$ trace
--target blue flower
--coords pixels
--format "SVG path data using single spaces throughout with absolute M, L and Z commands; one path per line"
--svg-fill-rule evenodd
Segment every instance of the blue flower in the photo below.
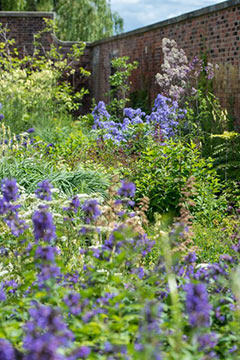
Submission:
M 69 360 L 73 360 L 84 359 L 88 357 L 90 355 L 91 351 L 89 347 L 85 346 L 81 346 L 81 347 L 75 350 L 74 351 L 68 359 Z
M 33 128 L 29 128 L 27 131 L 27 133 L 31 133 L 35 132 L 35 129 Z
M 200 283 L 198 284 L 190 283 L 185 285 L 184 289 L 186 292 L 186 309 L 189 316 L 189 321 L 192 327 L 209 326 L 210 320 L 210 314 L 211 306 L 208 301 L 208 295 L 207 290 L 205 285 Z
M 39 246 L 36 250 L 35 257 L 42 260 L 52 262 L 54 262 L 55 258 L 55 254 L 57 253 L 57 249 L 55 247 L 49 246 L 43 247 Z
M 42 182 L 38 183 L 38 189 L 36 189 L 35 193 L 37 198 L 42 199 L 40 200 L 45 200 L 49 201 L 52 200 L 52 196 L 51 191 L 52 187 L 51 183 L 47 180 L 43 180 Z
M 0 339 L 0 359 L 3 360 L 16 360 L 15 351 L 11 344 L 6 340 L 4 339 Z
M 37 241 L 41 239 L 42 239 L 47 242 L 50 242 L 55 239 L 56 235 L 55 231 L 55 227 L 51 213 L 47 212 L 46 209 L 47 208 L 43 208 L 38 211 L 35 211 L 32 218 L 33 224 L 34 229 L 33 230 L 36 242 Z
M 6 299 L 6 295 L 4 289 L 4 284 L 2 283 L 0 283 L 0 301 L 5 301 Z M 0 358 L 1 360 L 1 356 Z
M 117 192 L 118 194 L 119 195 L 123 197 L 134 197 L 136 189 L 136 187 L 134 183 L 128 182 L 122 180 L 121 182 L 122 184 L 120 188 L 119 188 Z
M 77 315 L 81 312 L 80 299 L 80 294 L 76 293 L 71 293 L 64 297 L 64 301 L 67 306 L 68 306 L 70 311 L 73 315 Z
M 12 201 L 16 201 L 18 197 L 19 197 L 17 184 L 15 179 L 3 179 L 2 181 L 1 188 L 3 195 L 3 199 L 8 202 Z
M 101 214 L 101 212 L 99 208 L 99 204 L 97 200 L 92 199 L 90 200 L 86 200 L 82 206 L 82 209 L 85 214 L 85 216 L 84 218 L 86 223 L 88 224 L 92 221 L 96 220 Z

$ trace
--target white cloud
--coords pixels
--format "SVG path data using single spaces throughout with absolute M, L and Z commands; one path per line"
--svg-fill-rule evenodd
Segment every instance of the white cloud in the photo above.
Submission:
M 115 7 L 120 6 L 120 7 L 124 4 L 136 4 L 141 3 L 141 0 L 113 0 L 111 1 L 112 7 Z
M 124 20 L 124 27 L 125 31 L 131 30 L 148 25 L 188 12 L 218 3 L 219 3 L 219 0 L 168 0 L 168 2 L 161 0 L 111 0 L 112 10 L 117 11 Z

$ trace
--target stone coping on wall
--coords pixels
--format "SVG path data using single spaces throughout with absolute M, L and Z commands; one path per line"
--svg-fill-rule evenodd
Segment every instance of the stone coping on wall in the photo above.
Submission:
M 57 38 L 55 34 L 52 34 L 52 38 L 55 44 L 60 45 L 58 46 L 63 46 L 70 47 L 75 44 L 79 44 L 83 43 L 87 46 L 89 46 L 91 43 L 83 41 L 64 41 Z
M 38 12 L 33 11 L 29 12 L 17 11 L 0 11 L 0 17 L 50 17 L 53 19 L 55 19 L 55 13 L 53 12 Z

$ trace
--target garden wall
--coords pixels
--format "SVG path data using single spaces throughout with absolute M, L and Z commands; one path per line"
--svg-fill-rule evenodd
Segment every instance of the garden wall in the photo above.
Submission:
M 214 86 L 215 92 L 220 98 L 223 105 L 227 107 L 236 117 L 238 126 L 240 126 L 240 58 L 239 54 L 240 44 L 240 0 L 230 0 L 195 11 L 158 23 L 87 45 L 85 55 L 81 60 L 81 64 L 87 66 L 92 72 L 91 80 L 87 85 L 91 91 L 91 96 L 95 97 L 97 101 L 103 99 L 108 87 L 108 80 L 111 70 L 110 62 L 113 57 L 128 55 L 132 61 L 136 59 L 139 63 L 139 68 L 133 73 L 131 91 L 142 95 L 146 91 L 149 95 L 149 102 L 153 99 L 160 89 L 155 82 L 155 74 L 159 72 L 163 57 L 161 47 L 162 39 L 166 37 L 173 39 L 184 49 L 189 57 L 206 54 L 209 61 L 220 65 L 216 75 Z M 33 34 L 44 28 L 44 18 L 54 18 L 54 13 L 30 13 L 0 12 L 0 20 L 3 24 L 7 24 L 20 49 L 32 49 Z M 64 42 L 57 40 L 55 36 L 47 35 L 44 41 L 47 46 L 53 41 L 61 47 L 61 51 L 68 52 L 73 42 Z
M 108 84 L 107 80 L 110 73 L 110 57 L 128 55 L 133 60 L 139 61 L 139 66 L 132 77 L 132 91 L 136 91 L 147 89 L 152 101 L 159 90 L 158 86 L 155 82 L 155 74 L 159 72 L 163 57 L 161 47 L 163 38 L 166 37 L 175 40 L 180 47 L 182 47 L 190 58 L 196 55 L 207 54 L 208 61 L 219 64 L 219 69 L 217 73 L 214 86 L 216 94 L 220 97 L 222 104 L 232 111 L 237 119 L 240 126 L 240 0 L 231 0 L 192 12 L 117 36 L 91 44 L 92 54 L 92 68 L 93 72 L 92 83 L 93 93 L 97 100 L 102 99 L 104 94 L 108 88 Z

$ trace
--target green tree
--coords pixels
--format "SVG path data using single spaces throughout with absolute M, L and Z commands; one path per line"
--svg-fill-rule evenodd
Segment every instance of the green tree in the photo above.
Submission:
M 54 11 L 57 15 L 58 35 L 60 39 L 73 41 L 78 40 L 93 42 L 94 41 L 117 34 L 123 31 L 123 21 L 117 12 L 112 12 L 110 0 L 0 0 L 0 10 L 7 11 Z

